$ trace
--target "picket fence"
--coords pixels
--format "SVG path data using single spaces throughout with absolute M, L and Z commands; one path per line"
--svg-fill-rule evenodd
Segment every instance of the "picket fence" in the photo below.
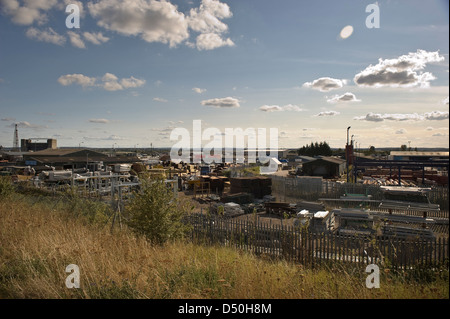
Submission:
M 311 266 L 336 262 L 364 264 L 375 264 L 398 269 L 414 269 L 420 267 L 444 267 L 449 268 L 449 237 L 440 237 L 436 239 L 407 239 L 341 235 L 334 233 L 312 233 L 304 229 L 290 226 L 261 223 L 250 219 L 246 220 L 227 219 L 198 214 L 194 214 L 186 217 L 185 222 L 191 226 L 190 237 L 193 242 L 208 244 L 219 244 L 275 258 L 279 258 Z

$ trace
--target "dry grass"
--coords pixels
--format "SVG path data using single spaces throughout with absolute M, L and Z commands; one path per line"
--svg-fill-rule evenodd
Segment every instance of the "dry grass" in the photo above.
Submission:
M 366 289 L 365 284 L 366 274 L 363 269 L 308 270 L 300 266 L 281 261 L 273 261 L 227 248 L 202 246 L 184 242 L 171 243 L 164 246 L 152 246 L 142 238 L 137 238 L 127 229 L 116 229 L 112 235 L 109 228 L 100 223 L 91 223 L 85 217 L 73 217 L 63 205 L 53 209 L 49 203 L 39 203 L 32 206 L 28 201 L 13 199 L 0 201 L 0 298 L 171 298 L 228 298 L 251 299 L 326 298 L 388 298 L 449 298 L 448 272 L 439 273 L 426 283 L 419 283 L 383 272 L 380 289 Z M 65 285 L 66 276 L 65 269 L 68 264 L 76 264 L 80 267 L 81 289 L 68 289 Z

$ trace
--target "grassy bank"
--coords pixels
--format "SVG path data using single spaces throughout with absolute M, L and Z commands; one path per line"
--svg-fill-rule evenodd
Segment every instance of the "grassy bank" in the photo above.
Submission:
M 223 298 L 389 298 L 449 298 L 448 271 L 432 273 L 426 282 L 419 282 L 402 275 L 382 272 L 380 289 L 369 289 L 365 287 L 366 274 L 363 269 L 308 269 L 282 261 L 273 261 L 227 248 L 201 246 L 181 241 L 158 246 L 151 245 L 142 238 L 138 238 L 125 227 L 121 230 L 117 227 L 112 234 L 97 211 L 93 214 L 80 214 L 71 202 L 61 201 L 57 204 L 48 199 L 36 203 L 34 199 L 15 196 L 0 201 L 0 298 Z M 81 287 L 77 289 L 66 289 L 65 282 L 68 275 L 65 271 L 68 264 L 79 265 Z M 80 204 L 79 209 L 93 209 L 85 206 Z

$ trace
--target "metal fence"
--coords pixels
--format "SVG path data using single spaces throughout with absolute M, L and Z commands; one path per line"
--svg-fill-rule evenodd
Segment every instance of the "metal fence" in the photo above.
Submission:
M 449 267 L 449 238 L 442 238 L 425 240 L 421 239 L 382 238 L 376 237 L 339 235 L 334 233 L 311 233 L 304 229 L 289 226 L 273 225 L 251 221 L 216 218 L 198 214 L 186 217 L 185 222 L 192 226 L 190 236 L 194 242 L 208 244 L 218 244 L 243 250 L 276 258 L 281 258 L 314 267 L 316 265 L 339 262 L 343 263 L 370 264 L 375 264 L 398 269 L 412 269 L 420 267 Z

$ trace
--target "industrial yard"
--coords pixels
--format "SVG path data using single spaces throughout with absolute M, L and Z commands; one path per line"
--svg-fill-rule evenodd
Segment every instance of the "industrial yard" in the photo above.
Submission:
M 222 163 L 207 165 L 203 163 L 195 164 L 173 163 L 164 151 L 148 154 L 136 152 L 121 153 L 87 149 L 58 149 L 55 140 L 35 145 L 29 140 L 22 140 L 22 152 L 7 151 L 2 153 L 3 159 L 0 173 L 11 178 L 13 183 L 47 191 L 55 196 L 68 189 L 75 190 L 83 197 L 108 203 L 126 219 L 126 203 L 133 198 L 133 192 L 139 190 L 142 178 L 158 178 L 164 180 L 174 197 L 191 203 L 195 209 L 185 222 L 194 225 L 192 237 L 206 242 L 237 245 L 238 248 L 309 263 L 327 260 L 349 260 L 366 263 L 373 261 L 366 251 L 374 251 L 373 240 L 378 244 L 376 257 L 399 261 L 399 267 L 411 267 L 424 261 L 436 264 L 448 263 L 449 218 L 448 193 L 448 152 L 418 152 L 414 158 L 399 157 L 400 152 L 393 152 L 393 156 L 382 159 L 359 158 L 348 144 L 347 150 L 351 152 L 346 158 L 334 157 L 309 157 L 293 156 L 293 151 L 280 152 L 275 171 L 268 175 L 260 174 L 260 166 L 253 164 Z M 426 250 L 400 253 L 405 241 L 416 246 L 425 244 Z M 337 251 L 341 239 L 345 249 Z M 413 152 L 406 152 L 405 156 L 411 157 Z M 397 257 L 389 255 L 394 251 Z

